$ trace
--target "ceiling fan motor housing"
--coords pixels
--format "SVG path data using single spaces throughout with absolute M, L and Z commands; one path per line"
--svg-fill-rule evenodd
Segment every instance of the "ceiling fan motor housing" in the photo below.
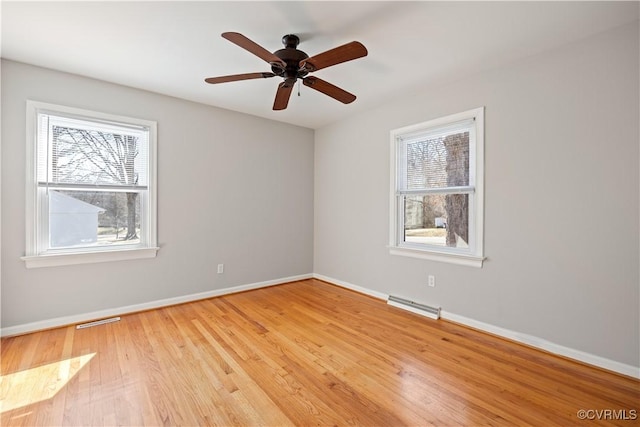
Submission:
M 281 59 L 286 65 L 283 69 L 280 64 L 271 64 L 272 72 L 278 76 L 283 77 L 287 85 L 293 85 L 297 79 L 305 77 L 308 73 L 308 71 L 299 67 L 299 62 L 310 57 L 304 52 L 296 48 L 300 41 L 298 36 L 291 34 L 288 35 L 283 36 L 282 41 L 285 48 L 275 51 L 274 55 Z

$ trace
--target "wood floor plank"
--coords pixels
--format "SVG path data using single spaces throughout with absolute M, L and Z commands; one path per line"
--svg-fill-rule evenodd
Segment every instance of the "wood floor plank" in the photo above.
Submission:
M 77 330 L 73 326 L 1 339 L 0 424 L 4 426 L 173 425 L 259 426 L 314 425 L 412 426 L 417 425 L 453 426 L 506 425 L 562 426 L 571 425 L 640 425 L 640 381 L 575 362 L 449 322 L 431 320 L 388 305 L 379 300 L 312 279 L 123 316 L 119 322 Z M 580 409 L 591 410 L 591 418 L 600 413 L 599 420 L 577 418 Z

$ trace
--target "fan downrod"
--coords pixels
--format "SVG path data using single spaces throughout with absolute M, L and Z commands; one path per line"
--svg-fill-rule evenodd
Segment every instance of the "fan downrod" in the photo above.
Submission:
M 282 43 L 285 47 L 286 48 L 291 48 L 296 49 L 300 42 L 300 41 L 299 37 L 293 34 L 289 34 L 282 37 Z

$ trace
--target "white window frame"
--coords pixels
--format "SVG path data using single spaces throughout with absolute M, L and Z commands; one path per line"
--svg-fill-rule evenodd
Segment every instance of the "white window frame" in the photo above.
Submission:
M 27 99 L 26 118 L 27 125 L 26 132 L 26 244 L 25 256 L 21 257 L 27 268 L 33 268 L 150 258 L 155 257 L 158 251 L 157 240 L 157 123 L 153 121 L 109 114 L 82 109 L 34 101 Z M 37 174 L 38 127 L 37 118 L 40 113 L 55 115 L 94 122 L 126 126 L 142 127 L 148 130 L 149 139 L 148 156 L 148 189 L 142 203 L 140 243 L 134 245 L 85 247 L 81 248 L 47 249 L 48 236 L 46 212 L 46 198 L 39 192 Z
M 389 250 L 390 254 L 450 263 L 481 268 L 484 260 L 484 156 L 484 106 L 463 112 L 396 129 L 391 131 L 390 158 L 390 207 Z M 475 125 L 475 137 L 470 137 L 470 188 L 459 189 L 469 195 L 469 248 L 455 248 L 408 242 L 404 242 L 404 207 L 402 203 L 403 197 L 399 190 L 399 179 L 398 174 L 400 170 L 399 161 L 401 140 L 403 136 L 425 133 L 466 120 L 472 120 Z

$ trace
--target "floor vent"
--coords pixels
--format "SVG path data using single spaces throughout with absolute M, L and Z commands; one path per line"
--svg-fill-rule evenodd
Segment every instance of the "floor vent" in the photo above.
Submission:
M 82 329 L 114 322 L 120 321 L 120 317 L 114 317 L 112 318 L 104 319 L 100 320 L 77 325 L 75 329 Z
M 433 307 L 418 303 L 398 297 L 394 296 L 388 296 L 387 304 L 410 311 L 414 313 L 418 314 L 434 319 L 439 319 L 440 315 L 440 307 Z

